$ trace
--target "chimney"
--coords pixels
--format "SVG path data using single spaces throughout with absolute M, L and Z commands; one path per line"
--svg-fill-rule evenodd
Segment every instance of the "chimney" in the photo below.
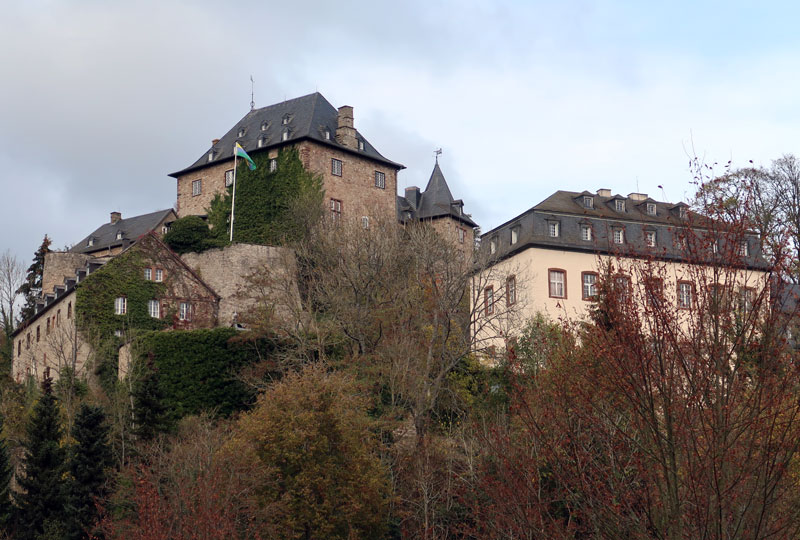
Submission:
M 353 111 L 353 107 L 349 106 L 343 106 L 338 109 L 338 114 L 336 134 L 336 139 L 338 143 L 346 147 L 358 150 L 358 142 L 356 136 L 356 131 L 354 128 Z
M 111 212 L 110 215 L 110 224 L 114 224 L 118 222 L 122 219 L 121 217 L 121 213 L 119 212 Z
M 597 190 L 597 195 L 603 197 L 610 197 L 611 195 L 611 189 L 602 188 Z
M 405 188 L 405 198 L 411 205 L 415 212 L 418 208 L 420 200 L 420 189 L 414 185 L 409 187 Z
M 644 193 L 630 193 L 627 197 L 635 201 L 643 201 L 647 199 L 648 198 L 648 194 Z
M 213 139 L 212 140 L 212 146 L 215 146 L 219 141 L 219 139 L 217 138 Z

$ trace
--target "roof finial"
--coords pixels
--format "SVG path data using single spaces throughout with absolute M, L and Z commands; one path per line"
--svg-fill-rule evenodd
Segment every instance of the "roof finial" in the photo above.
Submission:
M 442 153 L 442 148 L 439 148 L 434 151 L 436 162 L 437 165 L 438 163 L 438 158 Z
M 252 75 L 250 75 L 251 87 L 251 94 L 250 111 L 254 110 L 255 105 L 254 100 L 254 80 Z

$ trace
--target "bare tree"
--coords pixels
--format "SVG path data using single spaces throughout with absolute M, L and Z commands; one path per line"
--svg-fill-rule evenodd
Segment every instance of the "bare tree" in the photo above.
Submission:
M 25 279 L 25 271 L 23 266 L 17 258 L 10 250 L 7 250 L 0 255 L 0 323 L 8 336 L 13 331 L 15 326 L 15 316 L 16 308 L 20 295 L 18 291 Z

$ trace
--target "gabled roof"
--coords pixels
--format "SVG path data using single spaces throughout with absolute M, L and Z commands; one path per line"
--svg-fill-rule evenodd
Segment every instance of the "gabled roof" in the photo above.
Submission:
M 126 247 L 130 245 L 143 235 L 153 230 L 166 218 L 171 214 L 177 219 L 172 208 L 151 213 L 120 220 L 115 223 L 106 223 L 74 245 L 69 251 L 73 253 L 91 253 L 118 246 Z M 93 239 L 92 246 L 88 245 L 89 239 Z M 122 239 L 116 238 L 121 231 Z
M 398 197 L 398 212 L 411 212 L 411 218 L 419 220 L 446 217 L 451 217 L 471 227 L 478 227 L 471 217 L 463 212 L 463 201 L 454 199 L 437 160 L 425 190 L 420 194 L 418 205 L 415 207 L 413 202 L 403 197 Z M 401 217 L 401 221 L 406 221 Z
M 403 169 L 403 165 L 391 161 L 383 156 L 356 130 L 356 137 L 364 143 L 364 150 L 356 150 L 340 144 L 336 141 L 336 130 L 338 123 L 338 111 L 319 92 L 250 111 L 190 166 L 169 175 L 176 178 L 188 172 L 221 162 L 233 158 L 233 147 L 237 141 L 249 153 L 256 152 L 308 139 L 346 151 L 367 157 L 398 169 Z M 288 140 L 282 140 L 282 133 L 288 129 Z M 214 157 L 212 161 L 207 160 L 210 152 L 214 152 Z M 260 148 L 258 143 L 260 138 L 265 139 Z M 330 139 L 326 138 L 326 131 L 330 134 Z

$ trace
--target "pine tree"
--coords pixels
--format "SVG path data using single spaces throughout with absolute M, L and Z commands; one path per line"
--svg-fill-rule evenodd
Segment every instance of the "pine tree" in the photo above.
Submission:
M 13 469 L 10 463 L 9 458 L 8 451 L 5 439 L 0 439 L 0 531 L 10 535 L 13 526 L 14 510 L 11 498 L 10 484 L 13 473 Z M 2 416 L 0 416 L 0 432 L 2 432 L 4 422 Z
M 95 501 L 104 498 L 108 492 L 106 470 L 113 463 L 108 436 L 109 428 L 106 423 L 106 417 L 101 408 L 83 404 L 76 416 L 72 431 L 72 435 L 76 442 L 70 461 L 71 477 L 69 495 L 72 512 L 70 527 L 70 538 L 78 539 L 87 538 L 98 517 Z
M 34 539 L 43 534 L 46 528 L 50 532 L 64 529 L 68 512 L 67 506 L 68 502 L 64 476 L 66 469 L 66 449 L 61 445 L 62 433 L 57 400 L 53 393 L 52 380 L 47 369 L 42 384 L 42 395 L 35 406 L 27 427 L 27 437 L 23 444 L 23 463 L 24 473 L 19 480 L 20 491 L 17 500 L 20 511 L 19 530 L 19 537 Z
M 166 432 L 169 428 L 169 422 L 166 408 L 163 402 L 163 393 L 159 384 L 157 372 L 151 355 L 141 369 L 138 380 L 133 389 L 133 408 L 134 426 L 133 433 L 141 441 L 148 441 L 154 439 L 157 434 Z
M 25 281 L 18 291 L 25 296 L 25 304 L 22 309 L 20 314 L 21 320 L 25 320 L 31 317 L 35 313 L 36 301 L 40 297 L 42 289 L 42 280 L 45 256 L 50 250 L 51 241 L 47 235 L 45 235 L 42 243 L 34 255 L 33 262 L 27 271 L 27 276 Z

